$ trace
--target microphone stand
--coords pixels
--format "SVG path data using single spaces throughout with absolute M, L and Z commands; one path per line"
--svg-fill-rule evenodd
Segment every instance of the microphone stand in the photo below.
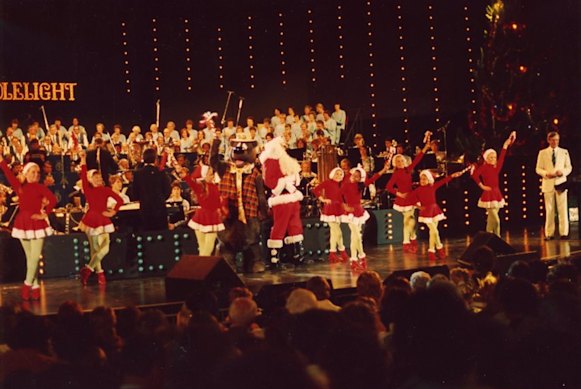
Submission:
M 221 121 L 221 126 L 224 127 L 225 121 L 226 116 L 230 101 L 232 94 L 234 94 L 234 91 L 227 91 L 228 94 L 225 107 L 224 110 Z

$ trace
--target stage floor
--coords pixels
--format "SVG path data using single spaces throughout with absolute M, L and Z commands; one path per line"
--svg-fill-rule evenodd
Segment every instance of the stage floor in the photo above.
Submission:
M 78 279 L 50 279 L 42 281 L 40 302 L 26 304 L 26 308 L 39 315 L 53 315 L 63 301 L 72 300 L 79 302 L 84 310 L 91 310 L 98 306 L 106 306 L 120 308 L 130 305 L 144 307 L 151 306 L 176 305 L 177 301 L 165 301 L 164 277 L 156 277 L 110 281 L 105 287 L 93 286 L 82 287 Z M 471 241 L 471 236 L 462 238 L 445 239 L 443 243 L 448 256 L 445 261 L 429 262 L 426 255 L 427 241 L 421 241 L 418 254 L 403 253 L 401 245 L 388 245 L 366 248 L 369 269 L 377 271 L 383 279 L 394 271 L 441 264 L 456 266 L 459 258 Z M 275 273 L 268 272 L 256 275 L 241 275 L 242 280 L 255 294 L 264 285 L 289 283 L 305 281 L 315 275 L 323 276 L 331 280 L 335 289 L 355 287 L 357 275 L 351 272 L 347 265 L 331 265 L 323 262 L 313 264 L 303 268 Z M 545 260 L 553 260 L 576 256 L 581 256 L 581 243 L 578 239 L 577 229 L 571 232 L 571 240 L 562 240 L 544 241 L 540 230 L 525 231 L 520 233 L 510 232 L 503 233 L 503 238 L 518 251 L 539 251 L 541 258 Z M 19 303 L 20 283 L 0 285 L 0 304 L 10 304 Z

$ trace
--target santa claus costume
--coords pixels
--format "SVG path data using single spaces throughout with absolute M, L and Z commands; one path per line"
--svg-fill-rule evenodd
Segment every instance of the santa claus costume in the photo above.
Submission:
M 505 159 L 508 148 L 516 138 L 516 133 L 513 132 L 505 142 L 501 151 L 500 156 L 497 162 L 497 152 L 493 149 L 487 149 L 483 154 L 484 163 L 473 171 L 472 178 L 483 191 L 478 203 L 478 207 L 486 209 L 487 213 L 487 218 L 486 231 L 494 234 L 500 237 L 500 225 L 499 210 L 505 206 L 505 201 L 499 186 L 499 175 Z
M 340 262 L 347 262 L 349 258 L 345 250 L 340 224 L 343 220 L 344 210 L 340 184 L 344 178 L 344 172 L 341 168 L 337 167 L 332 169 L 329 175 L 329 179 L 321 183 L 313 189 L 313 193 L 324 205 L 321 214 L 320 220 L 329 224 L 330 232 L 330 247 L 329 262 L 332 264 Z M 340 257 L 337 256 L 337 249 L 340 253 Z
M 183 178 L 195 194 L 200 208 L 196 210 L 192 218 L 188 223 L 188 227 L 194 230 L 198 242 L 199 252 L 199 256 L 209 256 L 213 254 L 217 237 L 217 233 L 224 230 L 223 217 L 224 213 L 223 204 L 218 186 L 216 184 L 217 180 L 213 170 L 207 165 L 200 164 L 194 171 L 192 175 Z
M 463 171 L 455 173 L 435 183 L 433 173 L 429 170 L 424 170 L 420 172 L 420 186 L 414 190 L 409 195 L 409 199 L 413 201 L 420 209 L 418 221 L 426 224 L 429 230 L 429 239 L 428 258 L 432 261 L 436 261 L 436 256 L 442 260 L 446 257 L 439 234 L 438 227 L 438 223 L 446 218 L 444 214 L 438 205 L 436 199 L 436 193 L 437 189 L 464 173 Z
M 392 162 L 394 170 L 386 186 L 388 192 L 396 196 L 393 209 L 403 214 L 403 246 L 404 252 L 409 252 L 416 253 L 418 248 L 415 226 L 416 226 L 415 211 L 415 203 L 408 196 L 412 191 L 412 174 L 415 168 L 423 158 L 425 149 L 416 155 L 416 156 L 410 165 L 405 156 L 401 154 L 397 154 L 393 157 Z
M 108 254 L 110 246 L 110 233 L 114 232 L 115 228 L 110 219 L 119 209 L 124 203 L 123 199 L 109 187 L 103 185 L 103 179 L 100 173 L 94 169 L 87 171 L 87 167 L 85 163 L 85 156 L 81 154 L 81 172 L 82 188 L 85 196 L 88 209 L 84 216 L 79 224 L 79 229 L 85 233 L 89 242 L 90 248 L 90 262 L 80 270 L 80 280 L 83 285 L 86 285 L 92 273 L 96 273 L 99 285 L 105 285 L 106 281 L 105 274 L 101 264 L 104 257 Z M 115 202 L 114 208 L 110 209 L 108 203 L 108 198 L 112 198 Z
M 23 184 L 18 180 L 4 160 L 1 160 L 0 166 L 7 180 L 19 198 L 19 211 L 16 217 L 12 231 L 12 237 L 19 239 L 24 250 L 27 263 L 26 277 L 21 290 L 21 296 L 23 300 L 40 300 L 40 288 L 38 278 L 38 266 L 45 237 L 52 235 L 53 231 L 48 222 L 48 215 L 56 204 L 56 199 L 53 193 L 44 185 L 39 183 L 40 175 L 40 167 L 35 163 L 29 162 L 24 167 L 22 173 L 25 178 Z
M 348 224 L 350 229 L 351 235 L 350 249 L 351 253 L 350 262 L 351 269 L 354 271 L 363 271 L 367 269 L 366 256 L 363 248 L 362 235 L 362 227 L 370 217 L 369 213 L 362 207 L 361 202 L 362 194 L 361 185 L 368 186 L 377 180 L 382 174 L 376 174 L 371 178 L 366 180 L 366 172 L 360 165 L 350 170 L 350 177 L 348 181 L 344 180 L 341 186 L 341 193 L 344 199 L 344 215 L 342 215 L 342 221 Z
M 304 262 L 303 235 L 303 228 L 300 216 L 300 203 L 303 198 L 303 193 L 296 188 L 300 185 L 300 166 L 297 160 L 289 156 L 285 149 L 284 137 L 278 137 L 265 144 L 265 148 L 259 158 L 262 165 L 265 185 L 273 192 L 267 202 L 272 209 L 273 219 L 273 225 L 267 245 L 270 251 L 270 262 L 274 269 L 280 268 L 280 251 L 283 246 L 283 242 L 288 245 L 292 245 L 292 255 L 294 264 L 298 265 Z

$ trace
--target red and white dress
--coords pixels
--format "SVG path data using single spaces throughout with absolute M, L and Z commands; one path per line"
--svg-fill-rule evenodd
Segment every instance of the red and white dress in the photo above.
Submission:
M 329 178 L 316 186 L 313 190 L 313 194 L 317 197 L 324 196 L 324 198 L 331 200 L 331 203 L 327 203 L 325 204 L 321 213 L 320 220 L 324 222 L 342 222 L 342 218 L 344 213 L 341 188 L 338 182 Z
M 40 183 L 21 183 L 15 176 L 8 165 L 2 159 L 0 166 L 6 178 L 18 196 L 19 200 L 19 211 L 15 219 L 12 231 L 12 237 L 20 239 L 40 239 L 52 235 L 54 231 L 46 219 L 40 220 L 35 220 L 30 217 L 34 214 L 39 214 L 43 212 L 50 213 L 54 207 L 57 201 L 53 193 L 44 185 Z M 42 203 L 45 198 L 49 202 L 43 207 Z
M 414 202 L 420 209 L 418 221 L 424 223 L 430 223 L 446 219 L 446 217 L 438 205 L 436 198 L 436 193 L 437 189 L 451 181 L 453 177 L 448 175 L 447 177 L 432 184 L 417 187 L 412 193 L 407 196 L 410 200 Z
M 109 217 L 104 216 L 102 213 L 108 210 L 108 198 L 113 198 L 115 202 L 115 211 L 118 211 L 124 203 L 123 199 L 109 187 L 103 186 L 93 187 L 89 182 L 87 174 L 87 169 L 86 165 L 81 165 L 81 177 L 83 189 L 88 207 L 87 212 L 82 219 L 78 227 L 88 235 L 93 236 L 114 232 L 115 228 Z
M 492 188 L 490 191 L 484 191 L 478 201 L 478 207 L 483 208 L 501 208 L 505 206 L 505 201 L 499 186 L 499 175 L 503 165 L 507 150 L 508 149 L 503 148 L 498 159 L 496 166 L 489 164 L 485 162 L 473 172 L 472 177 L 477 184 L 481 183 Z
M 412 184 L 412 173 L 414 169 L 424 156 L 424 152 L 419 152 L 410 165 L 402 169 L 395 168 L 391 177 L 386 186 L 387 191 L 395 196 L 397 192 L 405 194 L 411 193 L 413 189 Z M 397 196 L 396 197 L 393 207 L 396 211 L 403 212 L 412 211 L 415 207 L 415 202 L 407 196 L 404 198 Z
M 370 217 L 369 213 L 361 206 L 361 192 L 358 187 L 360 183 L 348 181 L 343 181 L 341 188 L 341 193 L 345 201 L 345 204 L 350 208 L 354 210 L 350 211 L 345 211 L 341 218 L 344 223 L 351 223 L 359 225 L 363 225 Z M 376 181 L 380 176 L 379 174 L 375 174 L 372 178 L 365 180 L 364 185 L 367 186 Z
M 198 182 L 190 175 L 185 178 L 185 180 L 195 194 L 197 198 L 200 208 L 196 210 L 188 225 L 191 229 L 200 231 L 206 233 L 223 231 L 225 227 L 222 220 L 221 212 L 222 202 L 219 189 L 217 185 L 213 183 L 203 182 Z

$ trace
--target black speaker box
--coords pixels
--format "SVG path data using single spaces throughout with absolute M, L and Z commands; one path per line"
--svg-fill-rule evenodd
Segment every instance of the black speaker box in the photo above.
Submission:
M 258 305 L 267 312 L 277 308 L 285 308 L 287 298 L 291 291 L 297 288 L 306 288 L 306 281 L 303 282 L 292 282 L 281 284 L 271 284 L 262 286 L 258 292 L 255 299 Z
M 437 274 L 441 274 L 449 277 L 450 272 L 448 266 L 444 265 L 439 265 L 437 266 L 423 267 L 413 268 L 415 269 L 398 270 L 391 273 L 383 282 L 384 285 L 389 285 L 390 282 L 395 279 L 401 277 L 405 278 L 409 280 L 412 274 L 416 272 L 421 271 L 428 273 L 432 277 Z
M 26 272 L 26 258 L 21 244 L 19 240 L 11 237 L 9 233 L 4 231 L 0 231 L 0 283 L 22 282 L 24 280 Z
M 166 299 L 176 301 L 185 300 L 192 292 L 198 288 L 206 288 L 213 291 L 228 293 L 229 289 L 245 285 L 232 268 L 228 264 L 223 257 L 209 256 L 183 255 L 180 259 L 167 274 L 165 280 Z
M 472 259 L 475 251 L 482 246 L 487 246 L 494 251 L 497 256 L 502 255 L 514 254 L 516 251 L 513 247 L 502 239 L 492 233 L 480 231 L 472 239 L 471 244 L 466 249 L 459 259 L 458 262 L 464 265 L 472 265 Z

